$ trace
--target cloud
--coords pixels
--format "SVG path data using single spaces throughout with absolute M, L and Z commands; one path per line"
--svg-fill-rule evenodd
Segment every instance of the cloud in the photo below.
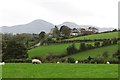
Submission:
M 102 27 L 106 26 L 108 27 L 113 26 L 111 27 L 115 27 L 117 26 L 118 10 L 118 2 L 119 0 L 83 0 L 1 0 L 0 3 L 0 24 L 1 22 L 0 26 L 9 25 L 11 26 L 14 25 L 20 24 L 27 23 L 33 20 L 38 19 L 43 19 L 48 21 L 56 25 L 62 23 L 60 22 L 69 21 L 75 22 L 81 25 L 82 24 L 87 25 L 85 24 L 96 25 Z

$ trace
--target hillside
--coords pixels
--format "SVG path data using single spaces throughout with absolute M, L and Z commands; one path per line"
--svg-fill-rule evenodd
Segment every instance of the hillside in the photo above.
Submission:
M 70 43 L 68 44 L 55 44 L 51 45 L 41 46 L 34 48 L 28 51 L 29 57 L 38 56 L 44 56 L 48 54 L 56 54 L 57 55 L 66 53 L 66 48 L 70 45 L 72 44 Z M 75 44 L 78 49 L 79 47 L 80 43 L 77 43 Z
M 103 47 L 90 50 L 82 52 L 72 55 L 65 57 L 66 58 L 70 57 L 73 58 L 80 60 L 82 60 L 87 59 L 90 55 L 92 57 L 96 57 L 100 55 L 101 56 L 103 52 L 108 51 L 108 52 L 110 56 L 110 58 L 112 54 L 118 50 L 118 45 L 111 45 L 109 46 Z
M 107 33 L 95 34 L 89 35 L 77 37 L 68 39 L 66 40 L 78 40 L 91 39 L 107 39 L 118 38 L 118 32 L 109 32 L 111 33 Z

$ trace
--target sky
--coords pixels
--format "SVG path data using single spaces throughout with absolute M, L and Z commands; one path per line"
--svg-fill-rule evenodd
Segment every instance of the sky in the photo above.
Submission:
M 42 19 L 46 21 L 50 22 L 56 25 L 60 24 L 64 22 L 73 22 L 79 25 L 91 25 L 103 28 L 105 27 L 108 28 L 117 28 L 118 26 L 118 3 L 120 0 L 0 0 L 0 27 L 3 26 L 12 26 L 14 25 L 25 24 L 37 19 Z

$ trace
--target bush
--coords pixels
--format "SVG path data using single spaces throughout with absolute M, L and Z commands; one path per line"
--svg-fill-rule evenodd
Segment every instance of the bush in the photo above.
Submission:
M 81 43 L 80 46 L 80 51 L 85 51 L 86 50 L 86 46 L 85 43 Z
M 89 50 L 94 48 L 95 47 L 91 45 L 93 44 L 86 44 L 86 50 Z
M 112 39 L 112 44 L 117 44 L 117 39 L 115 38 Z
M 95 42 L 94 45 L 94 47 L 98 48 L 99 46 L 100 48 L 100 42 Z
M 113 58 L 109 60 L 111 64 L 118 64 L 119 63 L 119 59 Z
M 4 62 L 9 63 L 32 63 L 32 60 L 30 59 L 10 59 L 8 60 L 4 60 Z
M 103 64 L 104 63 L 104 59 L 100 57 L 96 57 L 98 58 L 94 58 L 89 62 L 92 63 Z
M 73 58 L 67 58 L 67 62 L 70 63 L 75 63 L 75 59 Z
M 78 50 L 77 49 L 75 46 L 75 44 L 73 44 L 67 48 L 67 54 L 69 55 L 77 53 Z
M 107 39 L 103 41 L 102 46 L 107 46 L 112 44 L 112 41 L 108 39 Z
M 118 60 L 120 64 L 120 49 L 118 50 L 112 55 L 114 59 L 115 58 L 118 59 Z

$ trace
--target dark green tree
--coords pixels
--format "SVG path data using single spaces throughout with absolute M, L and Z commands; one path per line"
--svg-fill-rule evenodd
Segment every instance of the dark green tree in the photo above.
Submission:
M 108 51 L 105 51 L 102 55 L 102 56 L 104 59 L 104 63 L 107 61 L 109 56 Z
M 69 55 L 77 53 L 78 50 L 77 49 L 75 46 L 75 44 L 73 44 L 67 48 L 67 54 Z
M 40 31 L 39 38 L 40 41 L 45 39 L 45 34 L 46 34 L 43 30 L 41 33 Z
M 53 37 L 58 38 L 60 35 L 60 31 L 59 31 L 57 26 L 55 24 L 55 28 L 53 30 Z
M 11 41 L 7 41 L 7 42 L 3 44 L 4 48 L 2 51 L 3 55 L 3 57 L 2 55 L 3 60 L 12 59 L 26 59 L 28 57 L 27 50 L 27 49 L 24 44 L 21 43 L 14 40 L 9 40 Z
M 62 27 L 61 25 L 60 31 L 62 35 L 63 36 L 67 37 L 70 36 L 71 30 L 68 26 L 63 25 Z
M 94 47 L 97 47 L 95 48 L 100 47 L 100 42 L 95 42 L 94 45 Z
M 119 64 L 120 62 L 120 49 L 118 51 L 117 49 L 117 53 L 116 51 L 113 55 L 112 54 L 113 58 L 115 58 L 119 60 Z
M 75 59 L 73 58 L 67 58 L 67 62 L 70 63 L 75 63 Z
M 86 46 L 85 43 L 81 43 L 80 46 L 80 51 L 82 51 L 86 50 Z

